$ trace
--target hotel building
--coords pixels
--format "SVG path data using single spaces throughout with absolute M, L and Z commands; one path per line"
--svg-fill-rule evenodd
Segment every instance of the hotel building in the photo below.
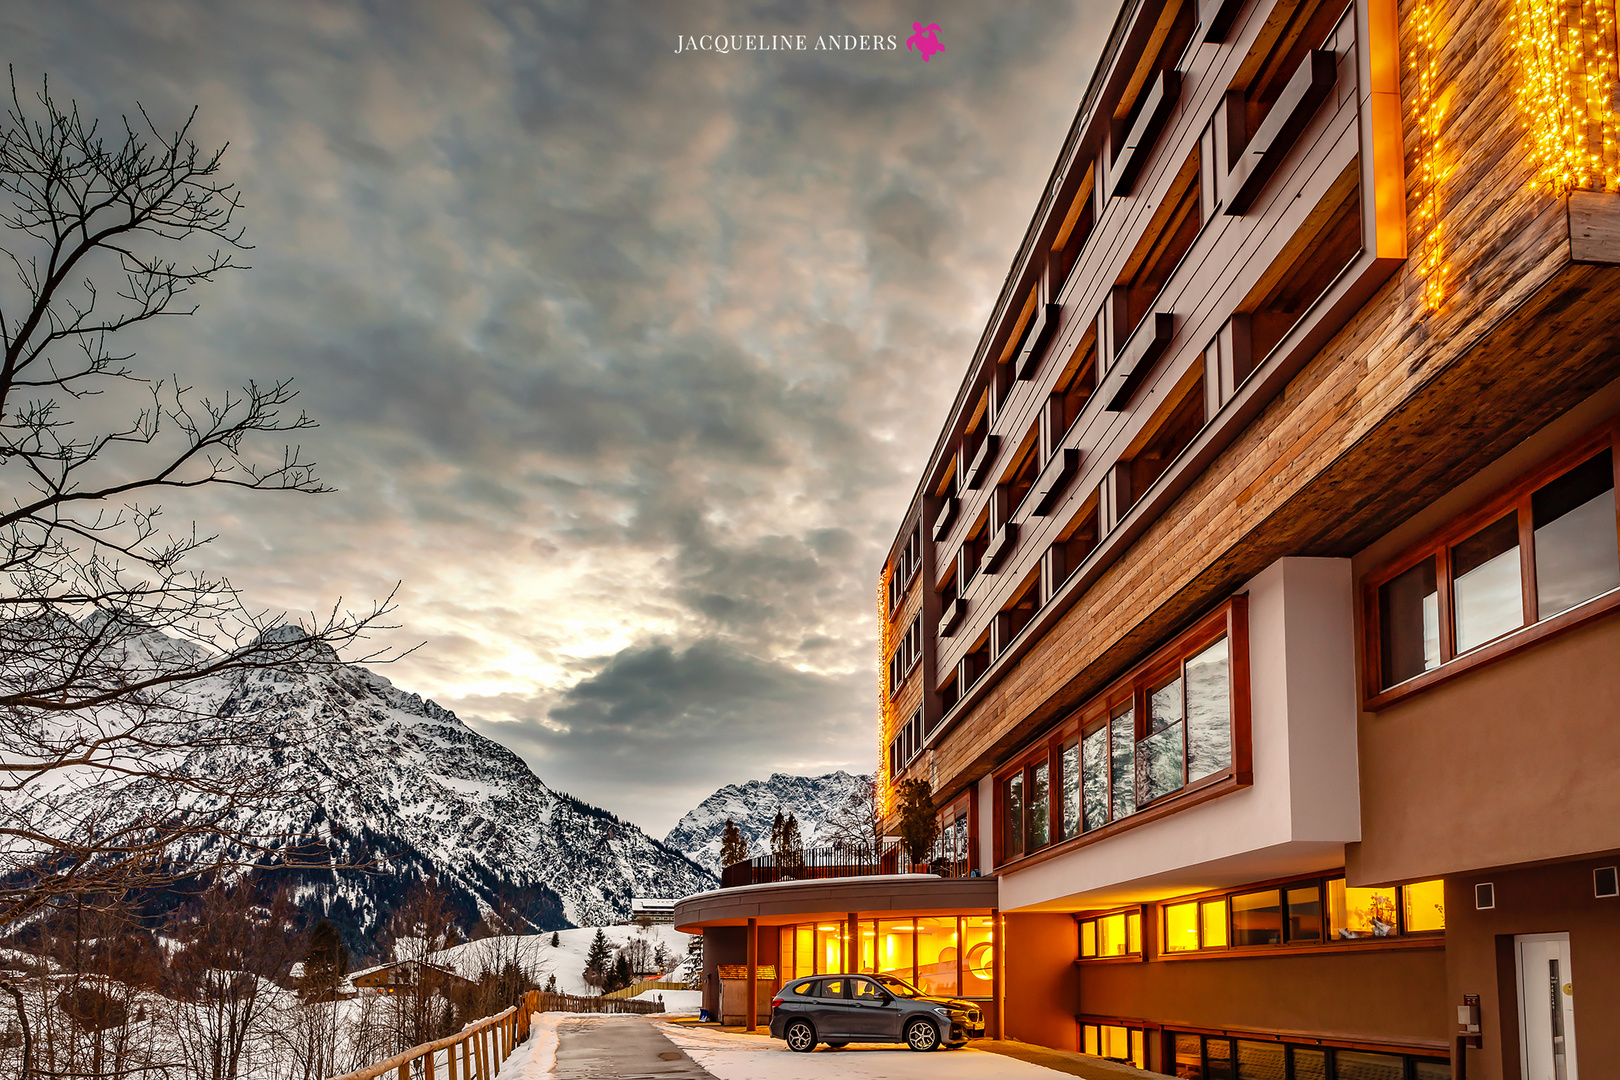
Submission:
M 940 877 L 767 875 L 677 904 L 676 925 L 705 932 L 716 991 L 819 970 L 893 970 L 945 992 L 984 998 L 993 1033 L 1201 1080 L 1564 1080 L 1620 1075 L 1605 1046 L 1620 1021 L 1620 573 L 1615 442 L 1620 430 L 1620 136 L 1614 0 L 1130 0 L 1123 7 L 898 531 L 880 578 L 882 781 L 928 780 L 941 818 Z

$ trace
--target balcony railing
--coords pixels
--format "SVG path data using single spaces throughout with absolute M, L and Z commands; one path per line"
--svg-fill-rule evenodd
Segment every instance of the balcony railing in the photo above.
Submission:
M 721 872 L 721 888 L 728 888 L 788 881 L 825 879 L 908 873 L 929 873 L 944 877 L 966 877 L 972 874 L 971 861 L 965 854 L 959 858 L 935 857 L 929 861 L 914 863 L 907 858 L 898 840 L 886 840 L 875 845 L 857 844 L 839 844 L 808 850 L 796 856 L 763 855 L 726 866 Z

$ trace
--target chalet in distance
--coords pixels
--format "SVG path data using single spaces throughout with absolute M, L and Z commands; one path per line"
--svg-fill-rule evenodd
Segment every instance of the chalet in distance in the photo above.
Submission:
M 984 998 L 992 1032 L 1200 1080 L 1565 1080 L 1617 1075 L 1606 1045 L 1620 1021 L 1620 594 L 1615 445 L 1620 429 L 1620 147 L 1613 0 L 1131 0 L 1123 8 L 915 491 L 881 573 L 883 781 L 929 780 L 941 818 L 940 878 L 877 874 L 725 888 L 677 904 L 676 925 L 706 933 L 706 962 L 788 977 L 825 970 L 890 970 L 938 991 Z

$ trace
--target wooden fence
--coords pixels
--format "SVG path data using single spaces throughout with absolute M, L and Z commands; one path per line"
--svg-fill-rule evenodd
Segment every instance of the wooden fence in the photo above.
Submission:
M 602 996 L 608 998 L 632 998 L 648 991 L 664 991 L 685 990 L 689 988 L 686 983 L 654 979 L 643 980 L 623 989 L 606 993 Z
M 529 1037 L 532 1014 L 539 1012 L 653 1014 L 664 1013 L 663 1003 L 603 997 L 588 997 L 529 991 L 520 1005 L 475 1022 L 453 1035 L 414 1047 L 393 1057 L 338 1077 L 333 1080 L 375 1080 L 395 1073 L 395 1080 L 437 1080 L 440 1063 L 444 1067 L 444 1080 L 493 1080 L 512 1051 Z

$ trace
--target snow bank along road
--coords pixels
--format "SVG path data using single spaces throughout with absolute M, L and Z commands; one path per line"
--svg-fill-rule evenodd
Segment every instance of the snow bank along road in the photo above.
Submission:
M 774 1039 L 659 1023 L 660 1030 L 706 1073 L 669 1073 L 673 1076 L 709 1075 L 719 1080 L 954 1080 L 1053 1080 L 1066 1074 L 1004 1056 L 972 1049 L 918 1053 L 899 1045 L 853 1044 L 837 1051 L 822 1047 L 810 1054 L 796 1054 Z M 627 1071 L 629 1077 L 643 1074 Z

